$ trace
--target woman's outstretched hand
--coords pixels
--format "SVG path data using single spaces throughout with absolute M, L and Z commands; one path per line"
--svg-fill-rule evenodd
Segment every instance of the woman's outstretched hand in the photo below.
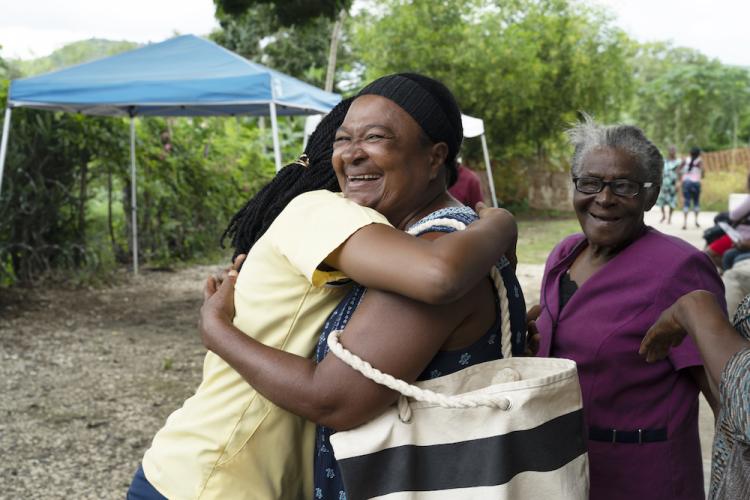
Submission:
M 647 332 L 643 340 L 639 349 L 639 354 L 647 359 L 645 360 L 650 363 L 665 358 L 668 354 L 670 348 L 678 346 L 682 342 L 686 336 L 687 332 L 677 319 L 678 312 L 677 310 L 680 306 L 679 300 L 662 312 L 660 316 L 654 324 Z
M 234 301 L 234 288 L 239 269 L 246 256 L 242 254 L 237 256 L 232 265 L 226 269 L 220 277 L 211 276 L 207 278 L 203 291 L 204 301 L 200 311 L 199 330 L 203 344 L 207 349 L 212 350 L 214 335 L 220 334 L 221 330 L 220 325 L 231 325 L 235 314 Z

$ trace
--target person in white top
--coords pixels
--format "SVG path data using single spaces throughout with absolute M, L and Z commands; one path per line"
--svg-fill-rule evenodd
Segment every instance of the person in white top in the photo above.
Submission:
M 701 182 L 704 175 L 704 171 L 701 158 L 700 159 L 701 150 L 697 147 L 693 147 L 690 152 L 690 157 L 685 159 L 682 181 L 682 191 L 684 199 L 683 209 L 684 217 L 683 229 L 687 229 L 687 220 L 691 205 L 695 215 L 695 224 L 699 228 L 698 217 L 700 209 L 700 203 L 699 203 L 701 188 Z

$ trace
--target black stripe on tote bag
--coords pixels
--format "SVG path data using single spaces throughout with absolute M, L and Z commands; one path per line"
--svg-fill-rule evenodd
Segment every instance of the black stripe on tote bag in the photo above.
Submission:
M 462 488 L 503 485 L 509 482 L 520 473 L 529 471 L 542 472 L 556 471 L 587 451 L 581 434 L 582 410 L 577 410 L 549 421 L 533 429 L 511 432 L 504 435 L 453 443 L 423 446 L 405 445 L 378 451 L 371 454 L 343 459 L 338 462 L 343 475 L 347 492 L 351 499 L 376 497 L 396 492 L 424 492 Z

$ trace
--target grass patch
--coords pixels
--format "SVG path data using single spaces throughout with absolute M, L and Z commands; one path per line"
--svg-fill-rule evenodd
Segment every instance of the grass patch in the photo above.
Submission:
M 700 198 L 701 210 L 718 212 L 727 210 L 729 194 L 734 193 L 742 193 L 746 191 L 747 175 L 747 171 L 743 168 L 737 170 L 721 172 L 709 172 L 701 183 L 701 196 Z
M 544 264 L 551 251 L 562 239 L 571 234 L 581 231 L 577 218 L 572 212 L 545 211 L 545 212 L 522 214 L 518 219 L 519 235 L 517 249 L 519 263 L 526 264 Z

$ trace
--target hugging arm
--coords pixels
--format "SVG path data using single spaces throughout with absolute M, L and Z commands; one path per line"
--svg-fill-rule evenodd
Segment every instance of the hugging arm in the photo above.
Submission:
M 722 309 L 714 295 L 707 291 L 697 290 L 683 296 L 661 314 L 658 320 L 648 331 L 638 352 L 651 362 L 665 357 L 671 347 L 679 345 L 688 334 L 693 339 L 698 348 L 704 363 L 705 370 L 714 389 L 718 387 L 723 369 L 731 356 L 741 349 L 750 347 L 750 342 L 742 338 L 726 318 Z
M 351 428 L 366 422 L 396 400 L 398 394 L 367 379 L 330 354 L 319 364 L 309 359 L 265 346 L 242 333 L 231 323 L 231 300 L 234 278 L 229 278 L 216 290 L 209 279 L 201 315 L 201 332 L 205 346 L 221 357 L 261 394 L 277 405 L 310 420 L 339 430 Z M 455 329 L 468 315 L 475 297 L 470 294 L 453 304 L 441 307 L 422 303 L 390 293 L 368 290 L 340 340 L 346 348 L 382 371 L 409 382 L 414 381 Z
M 517 238 L 517 227 L 513 216 L 504 209 L 485 208 L 480 211 L 481 219 L 471 224 L 465 231 L 456 231 L 431 241 L 424 238 L 417 238 L 383 224 L 371 224 L 358 230 L 324 260 L 326 264 L 342 271 L 357 282 L 365 286 L 396 293 L 427 303 L 436 304 L 453 302 L 470 290 L 504 254 L 514 252 Z

